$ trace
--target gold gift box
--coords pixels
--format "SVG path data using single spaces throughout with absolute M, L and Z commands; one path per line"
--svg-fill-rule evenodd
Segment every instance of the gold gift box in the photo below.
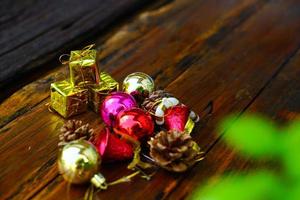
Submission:
M 83 112 L 87 110 L 88 98 L 88 89 L 73 87 L 72 84 L 65 80 L 61 81 L 52 83 L 50 88 L 51 90 L 51 107 L 56 111 L 62 116 L 66 118 Z
M 97 51 L 93 49 L 85 49 L 81 50 L 71 51 L 69 62 L 70 76 L 70 81 L 73 87 L 78 86 L 84 87 L 95 84 L 99 84 L 99 71 L 97 63 Z
M 105 72 L 101 72 L 100 77 L 100 84 L 91 86 L 89 88 L 89 104 L 92 109 L 97 113 L 99 113 L 100 109 L 100 106 L 104 98 L 110 93 L 119 89 L 119 83 L 112 78 L 109 74 Z

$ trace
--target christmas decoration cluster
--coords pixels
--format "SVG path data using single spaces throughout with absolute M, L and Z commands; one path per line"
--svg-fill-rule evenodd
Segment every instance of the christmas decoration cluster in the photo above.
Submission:
M 124 80 L 120 91 L 119 84 L 107 73 L 99 70 L 96 51 L 91 45 L 81 50 L 71 51 L 68 61 L 63 62 L 69 66 L 70 76 L 68 80 L 51 83 L 51 108 L 64 118 L 68 118 L 86 111 L 89 107 L 98 114 L 106 125 L 98 134 L 88 125 L 79 120 L 68 120 L 61 129 L 59 136 L 60 141 L 58 145 L 61 149 L 58 158 L 59 171 L 68 182 L 75 184 L 89 182 L 101 189 L 106 189 L 107 185 L 104 178 L 99 172 L 100 163 L 132 160 L 128 167 L 134 169 L 154 165 L 173 172 L 184 172 L 202 158 L 199 146 L 192 138 L 190 134 L 199 118 L 197 114 L 171 94 L 163 90 L 155 90 L 155 84 L 150 76 L 141 72 L 130 73 Z M 143 156 L 147 157 L 152 162 L 140 161 Z M 149 149 L 144 152 L 140 149 Z

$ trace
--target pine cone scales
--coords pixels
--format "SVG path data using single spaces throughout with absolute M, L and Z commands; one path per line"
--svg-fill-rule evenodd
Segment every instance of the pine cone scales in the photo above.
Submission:
M 161 131 L 153 138 L 148 142 L 150 146 L 150 154 L 157 164 L 166 169 L 170 171 L 178 172 L 182 172 L 186 170 L 198 161 L 200 154 L 199 150 L 194 148 L 195 147 L 195 143 L 189 134 L 181 132 L 174 130 L 168 132 L 166 131 Z
M 151 111 L 154 112 L 154 109 L 155 111 L 158 105 L 157 101 L 158 103 L 162 98 L 166 97 L 170 97 L 174 96 L 169 93 L 163 90 L 158 90 L 153 92 L 152 92 L 149 97 L 144 100 L 141 106 L 147 111 Z
M 91 140 L 94 136 L 94 130 L 88 126 L 90 125 L 88 124 L 83 124 L 83 122 L 79 120 L 69 120 L 61 127 L 60 132 L 59 138 L 60 142 L 59 141 L 58 146 L 63 146 L 69 142 L 73 141 L 74 140 L 82 139 L 87 140 Z

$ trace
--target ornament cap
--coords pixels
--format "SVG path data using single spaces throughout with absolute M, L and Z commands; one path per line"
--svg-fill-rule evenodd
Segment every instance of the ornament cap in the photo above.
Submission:
M 108 185 L 106 182 L 106 180 L 104 176 L 100 173 L 98 173 L 94 175 L 91 179 L 91 183 L 96 187 L 100 189 L 104 189 L 103 190 L 107 189 Z

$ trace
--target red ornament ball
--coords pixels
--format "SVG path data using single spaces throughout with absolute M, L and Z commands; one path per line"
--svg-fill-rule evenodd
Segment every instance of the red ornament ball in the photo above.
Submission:
M 143 138 L 150 136 L 152 136 L 154 132 L 154 123 L 150 115 L 143 110 L 139 108 L 134 108 L 120 112 L 117 116 L 115 125 L 114 129 L 115 133 L 122 135 L 123 134 L 128 135 L 132 137 L 137 140 L 141 140 Z

